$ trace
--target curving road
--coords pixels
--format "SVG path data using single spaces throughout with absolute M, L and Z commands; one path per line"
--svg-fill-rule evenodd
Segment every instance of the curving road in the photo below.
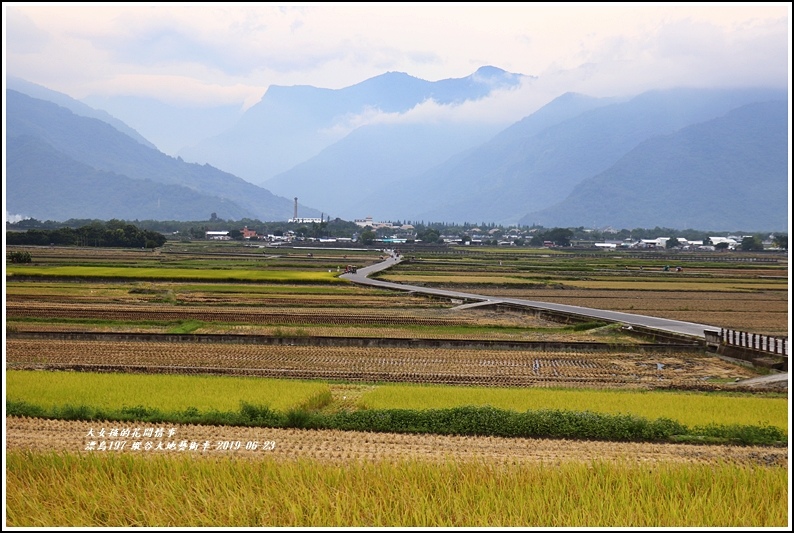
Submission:
M 370 266 L 361 268 L 354 274 L 343 274 L 342 277 L 355 283 L 391 289 L 436 295 L 450 298 L 491 304 L 506 303 L 539 309 L 545 309 L 581 315 L 629 325 L 642 326 L 658 330 L 704 339 L 706 330 L 720 332 L 719 328 L 707 325 L 647 316 L 568 305 L 512 298 L 492 297 L 456 291 L 422 287 L 370 279 L 367 277 L 372 273 L 387 269 L 401 261 L 390 254 L 384 261 Z
M 704 340 L 706 331 L 719 332 L 719 328 L 707 325 L 639 315 L 576 306 L 510 298 L 499 298 L 447 290 L 422 287 L 369 279 L 367 275 L 389 268 L 401 260 L 391 255 L 385 260 L 376 264 L 358 269 L 355 274 L 343 274 L 341 277 L 360 284 L 405 291 L 436 295 L 457 299 L 475 301 L 487 304 L 496 304 L 502 302 L 534 308 L 559 311 L 587 316 L 630 325 L 636 325 L 693 337 Z M 736 384 L 751 384 L 755 386 L 788 389 L 789 374 L 787 372 L 741 381 Z

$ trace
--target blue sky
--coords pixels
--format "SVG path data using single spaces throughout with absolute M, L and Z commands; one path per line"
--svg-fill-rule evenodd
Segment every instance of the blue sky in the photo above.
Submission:
M 429 81 L 465 77 L 484 64 L 535 77 L 523 98 L 513 94 L 513 106 L 522 101 L 528 112 L 567 90 L 598 96 L 624 95 L 667 86 L 787 85 L 790 79 L 791 3 L 619 3 L 179 3 L 38 3 L 4 2 L 3 6 L 4 72 L 76 97 L 123 95 L 150 96 L 183 106 L 254 105 L 270 85 L 307 85 L 340 89 L 388 71 L 404 72 Z

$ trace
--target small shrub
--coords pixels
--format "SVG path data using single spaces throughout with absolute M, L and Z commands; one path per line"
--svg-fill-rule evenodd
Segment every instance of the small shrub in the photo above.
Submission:
M 276 427 L 281 426 L 284 422 L 283 417 L 277 412 L 272 410 L 267 406 L 258 406 L 245 402 L 241 402 L 240 413 L 242 421 L 247 425 L 258 426 L 265 426 Z
M 12 264 L 13 263 L 19 264 L 24 263 L 32 263 L 32 258 L 30 253 L 26 251 L 13 251 L 9 253 L 9 258 Z
M 138 405 L 139 406 L 124 407 L 119 410 L 122 416 L 129 420 L 145 420 L 156 413 L 152 410 L 146 408 L 146 407 Z
M 311 413 L 304 409 L 299 408 L 289 410 L 286 415 L 285 427 L 289 428 L 304 429 L 308 429 L 313 427 L 312 423 L 314 418 Z

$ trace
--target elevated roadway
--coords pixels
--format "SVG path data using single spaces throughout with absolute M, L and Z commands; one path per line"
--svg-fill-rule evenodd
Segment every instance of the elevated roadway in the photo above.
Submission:
M 719 328 L 708 325 L 647 316 L 568 305 L 513 298 L 500 298 L 448 290 L 416 286 L 371 279 L 367 277 L 376 272 L 387 269 L 400 262 L 399 258 L 389 255 L 383 262 L 358 269 L 355 274 L 343 274 L 342 277 L 355 283 L 389 289 L 439 296 L 463 301 L 474 302 L 469 306 L 505 303 L 535 309 L 548 310 L 585 316 L 633 326 L 640 326 L 664 332 L 668 332 L 701 340 L 705 339 L 706 331 L 719 333 Z M 737 382 L 736 385 L 751 384 L 760 388 L 765 388 L 788 390 L 789 373 L 786 372 Z
M 634 326 L 640 326 L 657 330 L 700 339 L 705 339 L 705 331 L 711 331 L 719 333 L 720 329 L 707 325 L 661 318 L 554 303 L 550 303 L 531 300 L 485 296 L 464 292 L 417 286 L 371 279 L 367 276 L 372 274 L 390 268 L 401 261 L 393 255 L 389 255 L 385 260 L 370 266 L 357 269 L 355 274 L 350 273 L 340 276 L 355 283 L 383 288 L 419 293 L 484 304 L 496 304 L 503 303 L 530 308 L 555 311 L 565 313 L 578 315 Z

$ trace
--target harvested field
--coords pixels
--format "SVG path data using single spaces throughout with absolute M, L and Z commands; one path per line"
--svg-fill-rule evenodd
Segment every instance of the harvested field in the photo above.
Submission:
M 498 386 L 662 388 L 718 390 L 728 381 L 753 377 L 757 374 L 746 367 L 730 364 L 712 355 L 696 352 L 650 354 L 623 350 L 611 352 L 573 351 L 557 352 L 532 352 L 510 350 L 422 348 L 401 348 L 258 345 L 154 342 L 58 341 L 8 338 L 6 345 L 6 367 L 17 369 L 67 369 L 93 371 L 155 372 L 199 374 L 217 374 L 374 382 L 403 382 Z
M 385 297 L 346 295 L 311 295 L 299 296 L 291 295 L 251 294 L 173 293 L 164 289 L 147 292 L 120 291 L 111 298 L 116 305 L 123 302 L 131 304 L 160 303 L 169 298 L 171 304 L 193 305 L 279 307 L 332 307 L 343 308 L 347 307 L 356 309 L 389 307 L 394 308 L 426 308 L 443 307 L 443 304 L 419 297 L 399 299 Z M 8 296 L 9 301 L 21 303 L 30 302 L 56 304 L 96 303 L 109 300 L 109 297 L 79 294 L 35 295 L 13 294 Z
M 425 316 L 420 312 L 410 312 L 399 310 L 382 309 L 377 311 L 362 309 L 329 310 L 324 308 L 311 309 L 297 308 L 286 308 L 272 309 L 253 307 L 238 307 L 174 306 L 169 304 L 132 306 L 128 305 L 92 305 L 50 304 L 7 302 L 6 313 L 8 318 L 63 318 L 92 320 L 97 319 L 122 321 L 191 320 L 210 322 L 275 324 L 292 325 L 296 324 L 383 325 L 395 324 L 406 325 L 433 325 L 440 326 L 459 325 L 467 323 L 473 325 L 475 320 L 452 316 Z
M 516 298 L 622 312 L 706 324 L 719 328 L 733 329 L 774 336 L 787 336 L 789 331 L 788 312 L 788 294 L 784 291 L 740 292 L 695 292 L 673 291 L 605 290 L 578 290 L 551 288 L 545 289 L 467 288 L 453 285 L 445 288 L 456 290 L 470 290 L 488 296 Z
M 107 437 L 106 446 L 114 447 L 109 442 L 128 441 L 122 450 L 97 451 L 96 453 L 179 454 L 193 454 L 197 456 L 238 456 L 250 458 L 271 457 L 287 460 L 306 458 L 335 463 L 366 460 L 403 460 L 407 459 L 444 462 L 459 460 L 509 464 L 540 463 L 551 465 L 567 462 L 618 461 L 635 462 L 650 466 L 663 463 L 733 463 L 788 467 L 787 449 L 758 447 L 631 443 L 536 439 L 510 439 L 495 437 L 449 436 L 311 430 L 177 425 L 138 426 L 129 424 L 50 420 L 10 417 L 6 421 L 8 450 L 60 451 L 83 452 L 92 440 L 97 447 L 102 440 L 96 436 L 103 428 L 108 436 L 114 428 L 120 435 L 123 430 L 143 432 L 148 427 L 163 429 L 163 437 Z M 132 442 L 153 443 L 153 450 L 132 451 Z M 179 450 L 178 445 L 183 441 L 199 445 L 197 450 Z M 255 441 L 261 444 L 256 450 L 246 450 L 246 443 Z M 169 441 L 177 445 L 171 450 L 165 449 Z M 225 445 L 221 443 L 240 443 L 240 447 Z M 264 450 L 261 443 L 274 443 Z M 162 442 L 163 450 L 156 450 L 158 442 Z M 209 443 L 207 450 L 202 449 L 205 442 Z M 174 434 L 169 439 L 168 434 L 173 428 Z
M 435 339 L 503 341 L 570 342 L 613 342 L 623 344 L 639 344 L 644 341 L 637 336 L 621 335 L 612 328 L 606 327 L 574 332 L 559 330 L 559 324 L 555 324 L 547 331 L 532 329 L 475 329 L 458 331 L 428 327 L 369 326 L 359 325 L 341 326 L 303 325 L 268 325 L 205 323 L 192 332 L 199 334 L 263 335 L 282 337 L 335 337 L 358 338 Z M 163 324 L 137 324 L 131 323 L 119 324 L 71 323 L 14 321 L 11 326 L 13 331 L 23 333 L 71 333 L 95 332 L 99 333 L 169 333 L 173 325 Z M 541 328 L 542 319 L 527 318 L 529 328 Z
M 72 300 L 68 295 L 11 294 L 6 299 L 7 324 L 15 331 L 56 331 L 167 332 L 179 321 L 196 321 L 195 333 L 217 333 L 292 336 L 324 336 L 457 339 L 563 341 L 637 343 L 643 340 L 609 328 L 585 331 L 565 331 L 560 323 L 525 313 L 485 308 L 471 309 L 455 309 L 437 300 L 394 293 L 400 298 L 370 298 L 372 305 L 357 306 L 355 296 L 348 302 L 352 307 L 321 307 L 282 305 L 235 306 L 214 304 L 185 304 L 138 302 L 100 295 Z M 316 296 L 300 296 L 303 303 L 316 302 Z

